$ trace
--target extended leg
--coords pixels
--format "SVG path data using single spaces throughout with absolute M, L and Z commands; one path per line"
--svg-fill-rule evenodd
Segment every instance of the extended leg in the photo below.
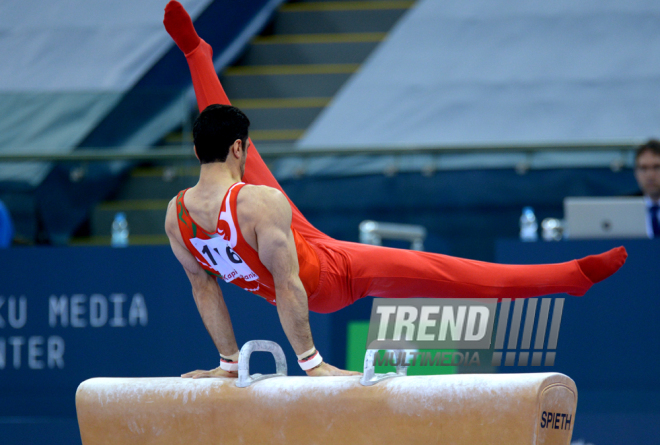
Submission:
M 198 105 L 200 112 L 212 104 L 230 105 L 230 102 L 219 80 L 213 64 L 212 53 L 212 48 L 197 35 L 190 17 L 183 7 L 179 2 L 172 0 L 166 5 L 164 21 L 165 28 L 185 55 L 189 66 Z M 255 146 L 251 143 L 248 153 L 243 181 L 249 184 L 258 185 L 264 185 L 275 188 L 286 194 L 272 174 L 257 151 Z M 303 236 L 311 238 L 328 238 L 307 221 L 289 198 L 293 213 L 293 225 Z
M 354 300 L 368 295 L 372 296 L 394 298 L 418 297 L 459 298 L 527 298 L 556 293 L 568 293 L 575 296 L 582 296 L 596 282 L 603 280 L 618 270 L 625 261 L 627 254 L 623 246 L 601 254 L 563 263 L 536 265 L 504 265 L 470 260 L 438 254 L 346 243 L 335 246 L 348 255 L 350 266 L 350 292 Z

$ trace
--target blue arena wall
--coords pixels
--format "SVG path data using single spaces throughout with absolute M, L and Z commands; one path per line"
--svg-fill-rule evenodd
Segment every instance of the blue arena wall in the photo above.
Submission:
M 71 443 L 78 438 L 74 399 L 77 385 L 88 377 L 175 376 L 194 369 L 210 369 L 218 366 L 218 355 L 196 309 L 187 277 L 167 246 L 116 248 L 31 248 L 0 251 L 1 276 L 0 281 L 0 435 L 3 445 L 29 443 L 43 437 L 43 431 L 52 431 L 53 443 Z M 657 334 L 657 295 L 651 279 L 660 247 L 660 241 L 623 241 L 630 253 L 627 265 L 611 279 L 594 287 L 584 298 L 567 297 L 554 370 L 574 377 L 581 394 L 574 439 L 583 438 L 596 444 L 625 443 L 628 438 L 638 438 L 638 443 L 654 443 L 652 437 L 660 437 L 659 388 L 655 373 L 660 363 L 660 347 Z M 286 351 L 290 375 L 302 375 L 280 325 L 275 307 L 235 286 L 221 285 L 239 345 L 251 339 L 269 339 L 280 343 Z M 499 242 L 497 246 L 497 261 L 508 263 L 523 263 L 563 261 L 610 248 L 621 243 L 613 241 L 542 243 Z M 372 299 L 365 299 L 333 315 L 309 314 L 315 342 L 329 363 L 345 366 L 346 326 L 353 319 L 368 319 Z M 270 356 L 257 353 L 252 362 L 253 372 L 269 373 L 275 370 Z M 499 372 L 540 372 L 550 368 L 501 368 Z
M 0 444 L 7 445 L 42 443 L 47 436 L 49 444 L 80 444 L 75 409 L 76 387 L 85 379 L 98 376 L 177 376 L 196 369 L 212 369 L 219 365 L 218 353 L 204 327 L 195 305 L 187 277 L 168 246 L 118 248 L 27 248 L 0 251 L 1 278 L 0 285 Z M 234 286 L 222 286 L 239 345 L 254 339 L 270 339 L 283 346 L 287 357 L 290 375 L 302 375 L 294 354 L 279 323 L 276 308 L 263 300 Z M 330 362 L 334 361 L 331 344 L 330 315 L 309 314 L 316 345 Z M 256 353 L 251 361 L 252 372 L 274 373 L 274 361 L 265 353 Z
M 358 224 L 365 219 L 424 225 L 431 236 L 425 250 L 480 260 L 495 261 L 495 240 L 502 238 L 514 238 L 518 237 L 520 213 L 524 206 L 532 206 L 539 221 L 547 217 L 562 218 L 564 196 L 615 196 L 633 194 L 638 190 L 631 169 L 613 171 L 609 168 L 562 168 L 530 170 L 525 174 L 518 174 L 514 169 L 440 170 L 429 176 L 418 173 L 400 173 L 389 177 L 383 174 L 340 177 L 334 176 L 314 176 L 280 181 L 284 190 L 309 221 L 323 232 L 335 238 L 350 241 L 359 241 Z
M 573 378 L 578 388 L 578 406 L 573 441 L 597 445 L 645 443 L 660 444 L 660 383 L 657 378 L 660 361 L 660 341 L 657 318 L 658 309 L 657 262 L 660 252 L 660 240 L 607 240 L 527 243 L 501 239 L 496 246 L 496 262 L 515 264 L 530 264 L 568 261 L 624 245 L 629 255 L 625 265 L 614 275 L 603 282 L 596 284 L 584 297 L 556 296 L 565 298 L 554 367 L 514 366 L 501 366 L 498 372 L 561 372 Z
M 219 366 L 219 357 L 196 309 L 187 277 L 167 246 L 119 248 L 40 248 L 7 250 L 0 253 L 3 275 L 0 301 L 0 416 L 75 416 L 74 396 L 78 383 L 95 376 L 176 376 L 195 369 L 211 369 Z M 231 315 L 238 344 L 254 339 L 269 339 L 283 345 L 289 360 L 289 374 L 302 375 L 280 325 L 276 309 L 265 301 L 234 286 L 222 286 Z M 311 320 L 317 346 L 330 359 L 330 317 L 312 313 Z M 266 354 L 257 354 L 254 362 L 255 372 L 268 372 L 275 366 Z

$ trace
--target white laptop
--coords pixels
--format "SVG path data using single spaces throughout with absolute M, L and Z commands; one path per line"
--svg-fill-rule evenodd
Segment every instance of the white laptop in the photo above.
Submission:
M 648 238 L 647 227 L 646 208 L 643 197 L 566 197 L 564 201 L 564 214 L 566 227 L 565 232 L 565 238 L 572 239 L 634 238 Z

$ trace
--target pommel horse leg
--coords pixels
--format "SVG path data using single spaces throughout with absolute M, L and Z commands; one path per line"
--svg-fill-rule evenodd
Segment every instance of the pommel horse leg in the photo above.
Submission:
M 78 388 L 76 402 L 83 445 L 112 444 L 282 444 L 315 443 L 321 444 L 420 443 L 531 445 L 569 445 L 575 421 L 577 389 L 570 377 L 556 373 L 534 373 L 530 374 L 494 374 L 395 377 L 380 380 L 370 386 L 360 385 L 360 377 L 291 377 L 275 375 L 251 378 L 248 387 L 237 387 L 237 379 L 127 378 L 96 378 L 85 381 Z

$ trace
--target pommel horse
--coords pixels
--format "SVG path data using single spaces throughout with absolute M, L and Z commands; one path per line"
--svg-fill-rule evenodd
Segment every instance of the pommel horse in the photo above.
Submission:
M 245 344 L 239 354 L 239 379 L 125 378 L 94 378 L 81 383 L 76 394 L 76 406 L 83 445 L 120 444 L 337 444 L 423 444 L 436 443 L 466 445 L 500 444 L 505 445 L 569 445 L 575 421 L 577 390 L 573 379 L 558 373 L 445 375 L 441 376 L 406 376 L 406 367 L 398 367 L 396 373 L 375 374 L 373 364 L 373 351 L 366 351 L 364 376 L 338 377 L 288 377 L 284 352 L 275 342 L 253 341 Z M 269 351 L 275 356 L 276 373 L 267 375 L 249 374 L 249 355 L 256 351 Z

